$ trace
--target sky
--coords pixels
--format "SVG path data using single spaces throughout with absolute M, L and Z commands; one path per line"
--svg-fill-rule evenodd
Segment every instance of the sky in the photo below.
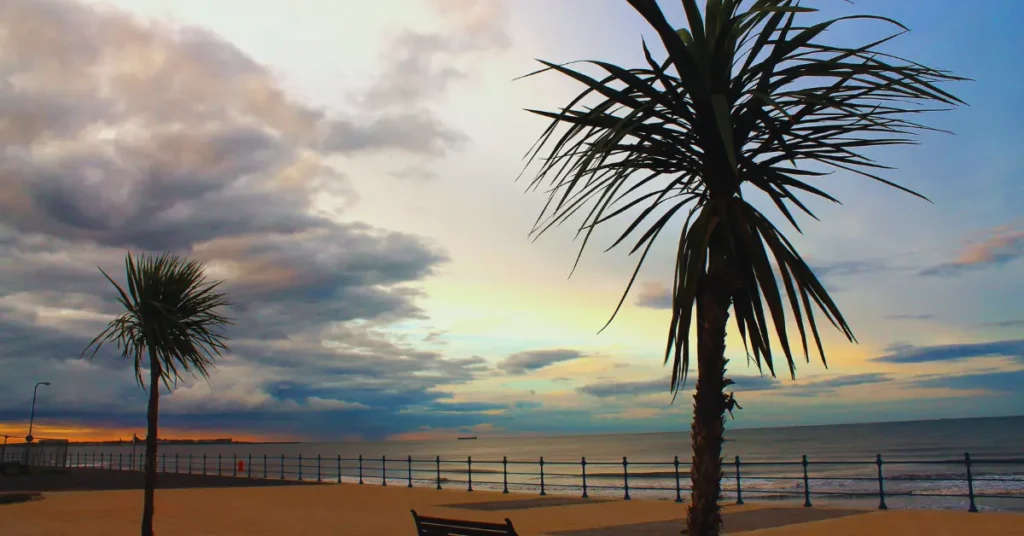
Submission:
M 537 58 L 558 62 L 595 58 L 631 66 L 642 63 L 641 36 L 656 42 L 638 15 L 618 0 L 390 0 L 386 2 L 202 0 L 0 0 L 0 357 L 0 434 L 25 436 L 34 383 L 40 382 L 34 436 L 78 439 L 144 436 L 146 396 L 114 348 L 85 361 L 78 355 L 119 309 L 99 267 L 122 282 L 125 251 L 174 251 L 204 262 L 232 301 L 231 348 L 207 380 L 186 380 L 161 396 L 161 436 L 326 440 L 420 439 L 461 435 L 561 434 L 687 430 L 692 407 L 685 391 L 673 403 L 663 362 L 674 240 L 658 242 L 618 318 L 602 333 L 636 262 L 623 248 L 604 252 L 624 223 L 609 223 L 569 278 L 578 243 L 570 224 L 532 241 L 528 234 L 546 198 L 542 192 L 528 192 L 529 171 L 518 181 L 525 153 L 547 124 L 525 108 L 556 110 L 580 90 L 556 74 L 513 80 L 538 68 Z M 896 168 L 886 176 L 931 198 L 931 204 L 846 173 L 835 173 L 822 184 L 844 203 L 819 208 L 820 221 L 788 233 L 836 299 L 859 341 L 853 345 L 832 329 L 823 331 L 829 362 L 798 360 L 795 379 L 781 366 L 776 377 L 748 363 L 736 333 L 727 334 L 729 370 L 741 406 L 729 428 L 1024 414 L 1024 187 L 1020 121 L 1022 40 L 1014 22 L 1024 17 L 1024 4 L 1016 0 L 806 1 L 829 16 L 862 12 L 891 16 L 911 29 L 888 46 L 891 52 L 974 79 L 949 88 L 969 105 L 925 119 L 956 134 L 926 133 L 917 146 L 878 150 L 871 155 Z M 889 31 L 876 23 L 850 22 L 828 33 L 829 42 L 852 45 Z M 671 21 L 682 24 L 677 2 L 663 2 Z

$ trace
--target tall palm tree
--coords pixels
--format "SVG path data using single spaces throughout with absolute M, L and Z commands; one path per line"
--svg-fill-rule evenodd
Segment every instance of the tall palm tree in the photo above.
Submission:
M 144 502 L 141 529 L 142 536 L 151 536 L 153 532 L 154 498 L 157 476 L 157 449 L 159 390 L 161 382 L 169 391 L 182 377 L 182 373 L 189 373 L 195 377 L 207 377 L 215 357 L 228 350 L 223 329 L 231 320 L 219 314 L 218 309 L 227 304 L 225 296 L 217 291 L 220 282 L 207 282 L 202 263 L 166 253 L 158 256 L 141 255 L 136 261 L 129 252 L 125 260 L 127 292 L 100 268 L 101 273 L 117 289 L 119 302 L 124 309 L 81 353 L 92 358 L 105 342 L 116 344 L 123 358 L 133 363 L 137 383 L 146 390 L 142 367 L 148 364 L 149 372 Z
M 685 383 L 691 359 L 689 336 L 695 322 L 697 377 L 691 435 L 693 454 L 687 527 L 689 535 L 718 535 L 721 523 L 719 506 L 724 414 L 736 401 L 723 392 L 733 382 L 726 377 L 725 339 L 730 307 L 749 359 L 774 374 L 772 332 L 794 378 L 794 359 L 789 337 L 795 325 L 808 362 L 808 330 L 824 364 L 825 358 L 813 309 L 817 309 L 853 343 L 854 335 L 831 297 L 785 235 L 751 200 L 760 192 L 799 233 L 795 211 L 817 219 L 804 201 L 814 197 L 839 203 L 821 188 L 822 177 L 838 169 L 923 197 L 878 175 L 887 168 L 864 154 L 870 147 L 914 143 L 914 134 L 929 127 L 909 120 L 930 101 L 948 109 L 963 102 L 937 87 L 938 83 L 964 79 L 882 52 L 879 48 L 900 33 L 853 48 L 833 47 L 818 40 L 826 30 L 849 19 L 872 19 L 906 31 L 897 21 L 873 16 L 846 17 L 798 25 L 797 18 L 813 11 L 794 0 L 707 0 L 702 12 L 695 0 L 682 0 L 689 28 L 676 29 L 666 20 L 656 0 L 628 0 L 660 38 L 668 57 L 657 61 L 644 42 L 645 65 L 629 69 L 599 61 L 585 62 L 602 74 L 595 78 L 569 66 L 540 61 L 546 67 L 527 76 L 553 70 L 586 86 L 581 93 L 558 112 L 529 110 L 552 120 L 529 153 L 527 166 L 540 155 L 541 163 L 530 189 L 545 185 L 549 198 L 532 231 L 535 237 L 578 213 L 585 214 L 576 236 L 583 235 L 581 255 L 596 227 L 626 215 L 628 224 L 609 249 L 639 234 L 629 254 L 642 253 L 612 319 L 622 306 L 653 243 L 666 229 L 678 234 L 670 325 L 664 362 L 673 361 L 670 389 L 676 395 Z

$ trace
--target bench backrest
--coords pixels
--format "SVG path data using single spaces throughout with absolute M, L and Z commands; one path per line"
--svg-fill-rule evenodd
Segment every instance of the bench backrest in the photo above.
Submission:
M 421 516 L 412 509 L 412 514 L 417 527 L 418 536 L 518 536 L 510 520 L 506 518 L 504 523 L 487 522 L 460 520 Z

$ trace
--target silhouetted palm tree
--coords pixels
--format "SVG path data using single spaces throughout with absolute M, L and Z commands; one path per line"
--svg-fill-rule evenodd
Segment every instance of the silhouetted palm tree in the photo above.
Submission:
M 132 361 L 138 383 L 146 390 L 142 368 L 148 364 L 149 372 L 144 502 L 141 536 L 153 535 L 154 491 L 156 486 L 159 388 L 161 382 L 170 390 L 185 372 L 197 377 L 207 377 L 214 358 L 227 350 L 227 338 L 221 330 L 232 322 L 217 312 L 220 307 L 227 305 L 223 294 L 216 292 L 220 282 L 207 283 L 202 263 L 163 253 L 158 257 L 143 255 L 136 261 L 129 252 L 125 261 L 127 292 L 100 268 L 101 272 L 118 291 L 118 299 L 124 310 L 81 352 L 84 357 L 91 347 L 90 359 L 104 343 L 115 343 L 124 359 Z
M 674 359 L 670 389 L 676 394 L 685 382 L 690 362 L 689 337 L 696 307 L 697 378 L 692 429 L 692 486 L 687 525 L 690 535 L 718 535 L 721 522 L 719 506 L 724 414 L 736 401 L 723 391 L 733 382 L 726 377 L 725 339 L 730 307 L 748 356 L 775 375 L 770 338 L 773 330 L 791 373 L 795 374 L 786 314 L 788 307 L 808 361 L 808 327 L 823 363 L 825 358 L 812 308 L 816 308 L 852 342 L 855 337 L 833 300 L 788 239 L 750 200 L 754 192 L 762 194 L 799 233 L 795 210 L 815 218 L 804 202 L 809 196 L 836 202 L 819 183 L 822 176 L 840 169 L 922 197 L 877 175 L 884 167 L 863 154 L 869 147 L 913 143 L 913 135 L 926 127 L 908 119 L 930 101 L 951 107 L 962 102 L 935 84 L 964 79 L 881 52 L 878 48 L 896 35 L 855 48 L 834 47 L 818 41 L 826 30 L 847 19 L 873 19 L 906 30 L 898 22 L 877 16 L 846 17 L 798 26 L 795 20 L 811 10 L 792 0 L 707 0 L 702 13 L 695 0 L 682 0 L 689 28 L 676 29 L 667 21 L 655 0 L 628 0 L 656 33 L 667 51 L 667 60 L 657 60 L 643 43 L 646 65 L 628 69 L 600 61 L 587 62 L 602 73 L 597 79 L 569 67 L 541 61 L 547 68 L 526 76 L 552 70 L 576 80 L 587 88 L 558 112 L 530 110 L 553 121 L 528 154 L 530 163 L 545 151 L 531 189 L 547 184 L 549 198 L 533 229 L 535 237 L 583 210 L 581 255 L 595 228 L 623 214 L 632 217 L 610 250 L 629 237 L 639 235 L 630 253 L 641 252 L 636 268 L 612 317 L 620 310 L 654 241 L 662 232 L 678 233 L 670 324 L 665 360 Z

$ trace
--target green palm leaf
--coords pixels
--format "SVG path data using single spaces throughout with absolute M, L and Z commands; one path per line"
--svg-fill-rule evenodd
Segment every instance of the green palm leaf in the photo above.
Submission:
M 796 232 L 801 232 L 797 212 L 817 220 L 807 201 L 814 198 L 839 203 L 827 190 L 825 180 L 833 171 L 845 171 L 926 199 L 883 175 L 891 169 L 868 156 L 873 147 L 916 143 L 916 134 L 931 128 L 912 120 L 917 115 L 962 104 L 939 85 L 964 79 L 882 52 L 878 49 L 907 29 L 891 19 L 868 16 L 843 17 L 800 27 L 796 17 L 815 11 L 792 0 L 707 0 L 702 12 L 695 0 L 682 0 L 688 28 L 673 28 L 654 0 L 628 0 L 660 38 L 668 57 L 656 60 L 643 41 L 644 67 L 626 68 L 600 61 L 559 64 L 543 61 L 543 72 L 556 72 L 581 84 L 584 89 L 559 111 L 529 110 L 552 121 L 527 154 L 526 169 L 539 162 L 530 190 L 544 187 L 548 199 L 532 230 L 534 237 L 581 215 L 577 236 L 583 238 L 574 271 L 596 228 L 620 221 L 624 228 L 608 249 L 629 243 L 629 254 L 642 253 L 608 324 L 618 315 L 655 241 L 667 231 L 678 234 L 665 362 L 673 364 L 669 388 L 675 396 L 685 385 L 691 362 L 690 330 L 696 323 L 698 376 L 694 400 L 692 489 L 687 525 L 691 535 L 718 535 L 722 442 L 725 412 L 738 406 L 728 388 L 724 342 L 730 310 L 749 359 L 774 376 L 780 352 L 792 377 L 796 368 L 790 326 L 795 325 L 804 359 L 810 361 L 810 339 L 826 367 L 827 361 L 817 322 L 822 316 L 852 342 L 852 330 L 823 285 L 780 229 L 749 201 L 760 192 Z M 819 41 L 834 26 L 855 20 L 872 21 L 895 26 L 894 34 L 855 48 L 834 47 Z
M 581 256 L 597 226 L 639 210 L 609 249 L 637 235 L 630 252 L 644 251 L 612 318 L 618 313 L 653 242 L 680 212 L 689 214 L 679 241 L 667 359 L 673 359 L 673 391 L 682 387 L 689 367 L 689 335 L 699 282 L 708 261 L 703 251 L 727 250 L 733 272 L 732 306 L 737 328 L 757 364 L 775 372 L 771 338 L 775 338 L 792 375 L 796 371 L 787 330 L 787 309 L 798 331 L 806 359 L 808 330 L 824 363 L 825 358 L 812 305 L 853 342 L 853 332 L 820 281 L 778 229 L 745 199 L 755 190 L 765 193 L 782 216 L 799 232 L 795 210 L 817 219 L 807 206 L 804 195 L 839 202 L 816 182 L 828 173 L 803 168 L 810 163 L 851 172 L 924 198 L 876 172 L 889 169 L 871 159 L 864 151 L 876 146 L 916 143 L 915 133 L 930 128 L 909 118 L 936 109 L 919 106 L 928 101 L 951 107 L 963 102 L 939 87 L 939 83 L 965 79 L 876 50 L 907 29 L 889 18 L 869 16 L 840 17 L 803 28 L 795 24 L 796 15 L 816 11 L 791 0 L 758 0 L 740 12 L 740 1 L 708 0 L 703 16 L 693 0 L 682 1 L 690 24 L 687 30 L 672 29 L 654 0 L 629 0 L 657 33 L 669 54 L 666 61 L 656 61 L 643 43 L 647 66 L 629 69 L 599 61 L 584 62 L 605 73 L 601 78 L 591 76 L 571 66 L 541 61 L 545 68 L 527 76 L 554 71 L 581 83 L 585 89 L 561 112 L 529 111 L 553 120 L 528 155 L 527 167 L 544 154 L 531 189 L 546 185 L 549 199 L 532 231 L 535 237 L 589 208 L 579 228 Z M 859 18 L 894 25 L 899 32 L 856 48 L 833 47 L 817 41 L 830 27 Z M 596 96 L 604 100 L 587 107 L 581 103 Z
M 93 357 L 104 344 L 114 343 L 124 359 L 132 361 L 138 383 L 146 389 L 142 373 L 148 351 L 152 350 L 159 361 L 160 379 L 169 389 L 187 373 L 195 377 L 207 377 L 216 357 L 227 351 L 227 337 L 222 329 L 233 322 L 218 311 L 228 304 L 223 294 L 218 292 L 219 282 L 207 282 L 202 263 L 170 254 L 155 256 L 142 255 L 137 260 L 129 253 L 125 260 L 126 290 L 101 269 L 101 273 L 115 288 L 123 311 L 83 350 L 81 357 Z

